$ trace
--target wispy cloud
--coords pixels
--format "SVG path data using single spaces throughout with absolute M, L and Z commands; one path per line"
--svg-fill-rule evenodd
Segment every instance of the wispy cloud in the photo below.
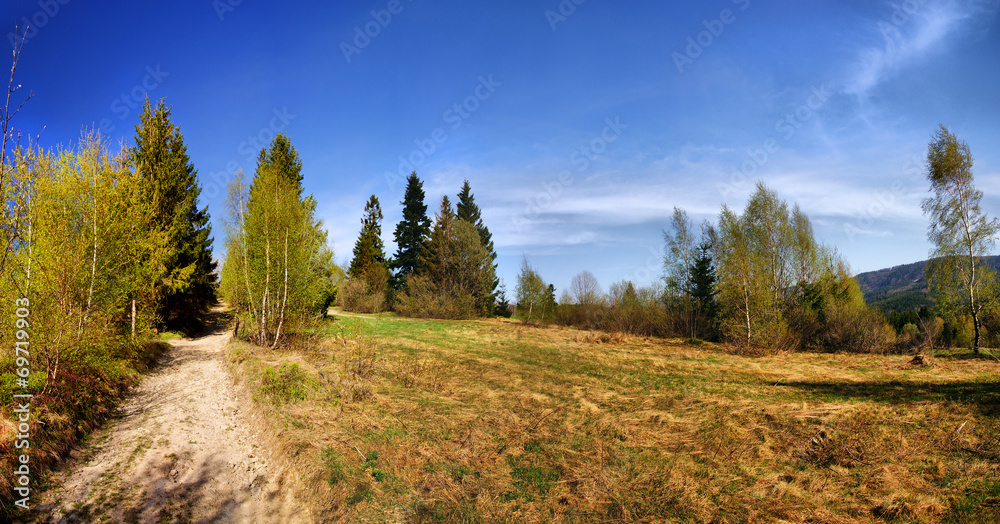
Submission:
M 859 50 L 843 88 L 844 93 L 864 98 L 873 90 L 888 80 L 901 69 L 911 65 L 948 43 L 949 39 L 965 32 L 973 31 L 981 34 L 989 29 L 1000 5 L 999 0 L 958 0 L 938 3 L 924 0 L 889 5 L 884 18 L 872 22 L 872 32 L 878 40 L 876 44 Z

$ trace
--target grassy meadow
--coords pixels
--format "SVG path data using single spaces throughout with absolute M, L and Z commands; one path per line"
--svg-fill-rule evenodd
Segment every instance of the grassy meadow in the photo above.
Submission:
M 752 358 L 731 354 L 723 345 L 631 337 L 553 327 L 530 327 L 511 320 L 457 321 L 415 320 L 383 314 L 335 317 L 311 341 L 273 352 L 233 340 L 227 356 L 261 407 L 273 441 L 301 473 L 324 518 L 368 522 L 992 522 L 1000 518 L 1000 361 L 961 354 L 936 354 L 933 367 L 914 367 L 906 356 L 804 353 Z

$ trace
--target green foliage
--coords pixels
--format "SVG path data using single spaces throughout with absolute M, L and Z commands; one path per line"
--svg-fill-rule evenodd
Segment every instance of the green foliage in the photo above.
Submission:
M 366 205 L 362 219 L 362 228 L 354 248 L 353 258 L 347 273 L 351 278 L 359 278 L 372 274 L 376 269 L 380 273 L 384 272 L 387 264 L 381 234 L 381 223 L 383 216 L 379 202 L 376 196 L 372 195 Z
M 393 259 L 391 268 L 395 270 L 394 279 L 394 287 L 398 289 L 402 286 L 407 276 L 420 270 L 420 257 L 424 243 L 429 235 L 431 222 L 427 215 L 427 207 L 424 201 L 425 196 L 422 182 L 418 177 L 416 172 L 412 172 L 407 179 L 407 184 L 402 202 L 403 208 L 402 220 L 397 224 L 394 233 L 394 238 L 397 245 L 397 251 Z
M 719 224 L 718 268 L 719 280 L 719 298 L 723 309 L 722 328 L 724 337 L 732 342 L 747 346 L 782 347 L 785 343 L 784 339 L 788 328 L 780 316 L 780 298 L 774 292 L 782 289 L 776 279 L 781 276 L 770 249 L 775 247 L 775 241 L 782 238 L 775 219 L 781 217 L 788 208 L 775 205 L 776 196 L 759 185 L 743 216 L 738 216 L 724 205 Z M 768 226 L 777 228 L 772 237 Z M 769 239 L 766 243 L 758 242 L 763 239 Z
M 695 237 L 690 219 L 684 210 L 675 207 L 672 219 L 670 232 L 664 232 L 665 246 L 664 266 L 665 270 L 665 300 L 683 321 L 685 335 L 692 338 L 708 335 L 713 332 L 716 313 L 716 274 L 712 252 L 715 241 L 715 232 L 711 225 L 706 222 L 702 227 L 702 235 L 700 240 Z
M 712 251 L 712 245 L 704 239 L 695 256 L 693 265 L 689 268 L 691 285 L 690 296 L 693 303 L 694 330 L 695 334 L 711 334 L 714 330 L 717 313 L 717 278 Z
M 494 314 L 500 317 L 506 318 L 510 318 L 513 312 L 506 293 L 506 285 L 501 281 L 497 290 L 497 297 L 494 309 Z
M 539 274 L 529 263 L 526 255 L 522 260 L 521 270 L 518 275 L 518 280 L 516 290 L 516 297 L 518 314 L 526 323 L 535 320 L 545 321 L 544 311 L 548 301 L 549 290 Z
M 156 249 L 156 237 L 151 232 L 149 200 L 145 196 L 139 175 L 129 170 L 123 158 L 112 159 L 103 143 L 95 136 L 83 136 L 75 151 L 64 150 L 57 155 L 34 150 L 21 150 L 16 153 L 13 173 L 28 190 L 31 201 L 22 218 L 27 234 L 16 250 L 3 277 L 4 304 L 13 304 L 16 298 L 29 297 L 31 304 L 33 356 L 38 358 L 35 369 L 46 369 L 47 388 L 57 380 L 63 358 L 88 354 L 112 339 L 131 337 L 131 301 L 136 299 L 136 341 L 149 332 L 155 319 L 153 285 L 156 268 L 150 264 L 151 252 Z
M 476 203 L 468 180 L 465 180 L 458 196 L 459 200 L 456 206 L 456 218 L 474 225 L 480 237 L 480 242 L 489 255 L 494 275 L 497 267 L 496 261 L 497 257 L 491 233 L 482 220 L 481 211 Z M 493 314 L 493 309 L 496 302 L 499 279 L 494 278 L 489 291 L 490 298 L 487 302 L 489 314 Z
M 305 399 L 309 385 L 308 377 L 297 363 L 282 363 L 277 368 L 267 365 L 262 369 L 259 390 L 274 402 L 278 404 L 290 403 Z
M 444 197 L 430 237 L 423 248 L 421 258 L 422 272 L 408 276 L 405 289 L 398 298 L 397 311 L 405 315 L 426 318 L 473 318 L 487 316 L 492 308 L 493 298 L 492 289 L 496 279 L 491 256 L 482 244 L 480 235 L 471 223 L 456 218 L 451 208 L 448 198 Z
M 983 193 L 975 188 L 972 171 L 973 160 L 969 147 L 942 125 L 929 145 L 927 154 L 928 172 L 927 176 L 934 196 L 922 201 L 923 212 L 931 221 L 927 239 L 934 245 L 933 259 L 928 262 L 926 271 L 931 291 L 943 311 L 952 314 L 964 313 L 970 315 L 973 323 L 974 337 L 970 345 L 975 352 L 979 353 L 981 315 L 990 302 L 997 298 L 997 275 L 988 269 L 981 259 L 994 247 L 996 235 L 1000 232 L 1000 219 L 990 217 L 979 207 Z
M 387 297 L 390 276 L 381 235 L 381 221 L 383 217 L 378 199 L 373 194 L 366 205 L 362 223 L 362 229 L 354 248 L 354 255 L 347 274 L 351 279 L 341 295 L 340 304 L 345 310 L 357 312 L 372 313 L 384 311 L 388 302 Z
M 892 338 L 881 316 L 868 310 L 857 282 L 851 275 L 848 267 L 835 252 L 814 242 L 811 222 L 796 205 L 789 212 L 789 206 L 763 184 L 759 183 L 741 217 L 724 206 L 719 222 L 718 242 L 715 249 L 717 266 L 720 325 L 723 337 L 729 341 L 748 348 L 789 349 L 818 346 L 830 350 L 870 351 L 888 345 Z
M 347 473 L 340 456 L 333 448 L 328 447 L 321 450 L 321 463 L 324 470 L 326 479 L 330 486 L 335 486 L 347 480 Z
M 27 300 L 30 346 L 28 391 L 34 394 L 32 420 L 32 470 L 39 473 L 65 453 L 76 439 L 112 414 L 116 403 L 163 350 L 164 344 L 145 342 L 152 337 L 157 318 L 155 288 L 159 271 L 153 262 L 161 241 L 153 221 L 154 202 L 149 198 L 142 175 L 131 169 L 125 155 L 113 157 L 97 135 L 83 135 L 74 148 L 50 152 L 28 148 L 15 149 L 10 164 L 3 167 L 4 232 L 16 232 L 16 240 L 8 248 L 0 277 L 0 317 L 11 327 L 14 301 Z M 23 393 L 14 381 L 14 359 L 0 357 L 0 395 L 9 399 L 14 392 Z M 11 454 L 0 452 L 0 468 L 11 468 Z M 0 494 L 0 499 L 7 500 L 10 494 Z
M 690 269 L 694 264 L 696 252 L 695 247 L 696 241 L 693 234 L 690 219 L 685 211 L 675 206 L 671 221 L 671 232 L 664 232 L 666 248 L 666 254 L 664 259 L 666 291 L 670 295 L 678 297 L 689 297 L 692 286 Z
M 336 285 L 332 251 L 327 245 L 327 236 L 321 222 L 315 218 L 316 202 L 313 196 L 301 196 L 301 161 L 285 135 L 279 134 L 268 148 L 262 148 L 253 180 L 248 188 L 241 172 L 229 188 L 226 254 L 221 287 L 228 303 L 249 321 L 250 340 L 259 345 L 276 347 L 289 321 L 299 322 L 325 311 Z
M 157 244 L 150 259 L 154 273 L 153 278 L 154 298 L 159 321 L 167 328 L 193 331 L 200 327 L 202 317 L 216 300 L 215 279 L 214 273 L 216 266 L 212 258 L 208 208 L 197 208 L 200 191 L 196 178 L 197 172 L 190 160 L 179 127 L 171 122 L 170 110 L 161 99 L 154 110 L 148 98 L 140 117 L 141 123 L 136 126 L 135 145 L 128 150 L 129 161 L 142 181 L 143 196 L 150 204 L 150 232 Z

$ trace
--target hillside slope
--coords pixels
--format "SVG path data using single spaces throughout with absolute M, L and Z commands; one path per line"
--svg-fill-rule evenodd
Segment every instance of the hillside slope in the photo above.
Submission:
M 867 302 L 872 306 L 887 311 L 895 310 L 900 311 L 918 308 L 924 305 L 929 305 L 933 302 L 929 294 L 924 269 L 928 260 L 858 274 L 856 277 Z M 996 271 L 1000 271 L 1000 256 L 985 257 L 986 263 Z

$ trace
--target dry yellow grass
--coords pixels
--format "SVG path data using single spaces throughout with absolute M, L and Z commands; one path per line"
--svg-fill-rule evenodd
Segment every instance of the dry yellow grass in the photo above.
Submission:
M 606 335 L 561 328 L 532 328 L 501 320 L 456 322 L 411 320 L 382 315 L 366 319 L 340 319 L 329 327 L 329 336 L 297 349 L 273 352 L 234 343 L 230 355 L 270 413 L 276 439 L 307 478 L 315 503 L 328 519 L 370 522 L 996 522 L 1000 489 L 1000 363 L 957 356 L 939 356 L 931 369 L 907 365 L 907 357 L 801 353 L 755 358 L 736 356 L 715 345 Z

